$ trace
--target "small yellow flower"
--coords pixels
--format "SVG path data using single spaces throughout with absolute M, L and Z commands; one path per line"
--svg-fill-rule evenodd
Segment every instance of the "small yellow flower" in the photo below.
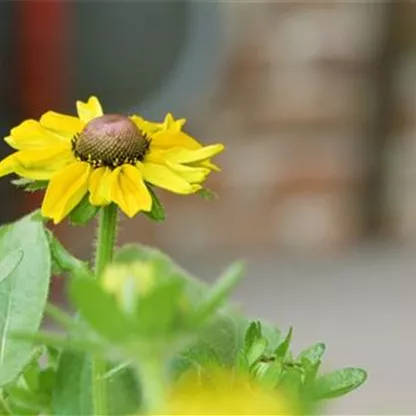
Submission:
M 57 223 L 63 220 L 76 206 L 88 192 L 91 205 L 102 206 L 115 202 L 127 216 L 132 217 L 140 211 L 151 211 L 152 199 L 146 184 L 151 184 L 178 194 L 190 194 L 198 191 L 209 173 L 219 169 L 209 160 L 225 148 L 222 144 L 203 146 L 193 138 L 182 131 L 185 119 L 174 120 L 171 114 L 167 115 L 163 123 L 153 123 L 135 115 L 128 117 L 117 114 L 103 114 L 101 105 L 96 97 L 90 97 L 88 102 L 77 101 L 78 118 L 49 111 L 38 120 L 27 120 L 11 130 L 11 134 L 4 140 L 17 151 L 0 162 L 0 177 L 13 173 L 28 179 L 49 181 L 42 207 L 42 214 Z
M 127 298 L 132 299 L 139 295 L 145 295 L 150 291 L 157 281 L 157 277 L 155 273 L 155 269 L 154 265 L 148 262 L 137 261 L 129 264 L 120 264 L 114 263 L 107 266 L 101 278 L 102 285 L 105 291 L 114 295 L 121 306 Z
M 274 415 L 283 415 L 287 416 L 297 414 L 297 405 L 293 399 L 282 391 L 276 390 L 266 390 L 241 374 L 235 373 L 221 369 L 200 373 L 191 371 L 184 374 L 172 388 L 167 399 L 166 410 L 160 414 L 173 415 Z
M 147 297 L 154 291 L 158 289 L 158 285 L 162 285 L 171 280 L 172 276 L 162 273 L 158 269 L 156 264 L 150 261 L 138 261 L 130 263 L 113 263 L 107 266 L 100 278 L 102 288 L 108 293 L 114 296 L 119 306 L 126 312 L 133 313 L 139 300 Z M 189 311 L 189 301 L 184 293 L 176 298 L 178 306 L 181 312 L 185 313 Z

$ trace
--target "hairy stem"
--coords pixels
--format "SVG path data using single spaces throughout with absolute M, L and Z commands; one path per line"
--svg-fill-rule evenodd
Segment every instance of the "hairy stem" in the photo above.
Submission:
M 117 218 L 118 214 L 116 204 L 111 204 L 101 209 L 98 229 L 97 242 L 95 256 L 95 276 L 98 279 L 107 265 L 112 260 L 117 230 Z M 104 416 L 108 415 L 107 391 L 107 387 L 105 375 L 107 370 L 106 361 L 99 357 L 92 357 L 92 386 L 94 413 L 95 415 Z

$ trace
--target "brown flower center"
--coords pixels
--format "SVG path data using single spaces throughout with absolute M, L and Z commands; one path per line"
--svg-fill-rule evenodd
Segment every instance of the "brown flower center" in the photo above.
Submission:
M 123 164 L 134 164 L 142 160 L 149 148 L 150 141 L 141 133 L 136 125 L 130 118 L 117 114 L 107 114 L 92 120 L 86 125 L 79 135 L 75 136 L 72 142 L 72 149 L 74 154 L 78 160 L 89 162 L 95 168 L 103 166 L 114 168 Z

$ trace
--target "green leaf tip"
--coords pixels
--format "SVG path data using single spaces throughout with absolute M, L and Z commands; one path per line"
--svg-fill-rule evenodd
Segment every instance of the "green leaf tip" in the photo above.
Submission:
M 209 291 L 199 308 L 197 315 L 199 319 L 203 320 L 204 319 L 213 313 L 223 304 L 230 295 L 233 290 L 243 277 L 244 268 L 244 264 L 241 260 L 230 265 L 223 273 L 214 285 Z
M 333 399 L 347 394 L 360 387 L 367 379 L 367 372 L 360 368 L 345 368 L 343 369 L 334 371 L 323 375 L 317 379 L 315 384 L 314 395 L 316 399 Z
M 290 344 L 292 339 L 293 329 L 291 326 L 286 337 L 282 343 L 278 346 L 275 352 L 275 353 L 278 357 L 285 358 L 289 350 Z

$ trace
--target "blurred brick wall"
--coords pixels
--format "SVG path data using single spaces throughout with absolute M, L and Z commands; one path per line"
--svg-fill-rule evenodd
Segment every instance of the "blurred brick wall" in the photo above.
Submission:
M 227 150 L 221 158 L 222 173 L 212 178 L 211 185 L 222 197 L 211 203 L 174 198 L 175 202 L 167 201 L 170 218 L 154 236 L 157 244 L 174 245 L 176 236 L 183 235 L 191 248 L 254 248 L 287 247 L 329 250 L 341 248 L 357 241 L 361 234 L 361 187 L 366 169 L 366 136 L 371 125 L 374 95 L 373 75 L 374 61 L 378 59 L 381 29 L 380 25 L 382 8 L 376 5 L 353 2 L 240 3 L 229 5 L 229 16 L 237 33 L 226 71 L 198 122 L 191 126 L 192 132 L 207 142 L 220 140 L 227 144 Z
M 415 81 L 416 67 L 416 2 L 406 2 L 402 7 L 398 19 L 398 25 L 399 29 L 396 34 L 396 43 L 398 50 L 397 64 L 395 70 L 393 104 L 390 145 L 387 152 L 386 165 L 388 172 L 386 185 L 387 191 L 386 207 L 387 211 L 387 217 L 392 225 L 393 236 L 400 241 L 416 243 L 416 85 Z
M 188 128 L 198 139 L 208 142 L 225 141 L 228 150 L 217 159 L 223 168 L 222 173 L 212 175 L 208 185 L 220 194 L 220 199 L 206 202 L 195 196 L 183 197 L 162 193 L 168 214 L 168 221 L 158 226 L 143 218 L 122 227 L 122 240 L 137 240 L 157 246 L 172 253 L 177 251 L 230 250 L 243 251 L 293 248 L 299 250 L 332 252 L 355 244 L 363 238 L 364 186 L 368 174 L 369 146 L 377 119 L 378 86 L 375 82 L 385 35 L 385 3 L 365 2 L 332 2 L 281 2 L 225 3 L 224 9 L 233 31 L 233 46 L 222 77 Z M 385 200 L 382 207 L 387 226 L 387 236 L 409 241 L 416 240 L 416 129 L 415 121 L 416 99 L 415 71 L 416 7 L 414 3 L 404 2 L 397 42 L 399 49 L 394 78 L 394 107 L 391 137 L 388 142 L 384 180 Z

